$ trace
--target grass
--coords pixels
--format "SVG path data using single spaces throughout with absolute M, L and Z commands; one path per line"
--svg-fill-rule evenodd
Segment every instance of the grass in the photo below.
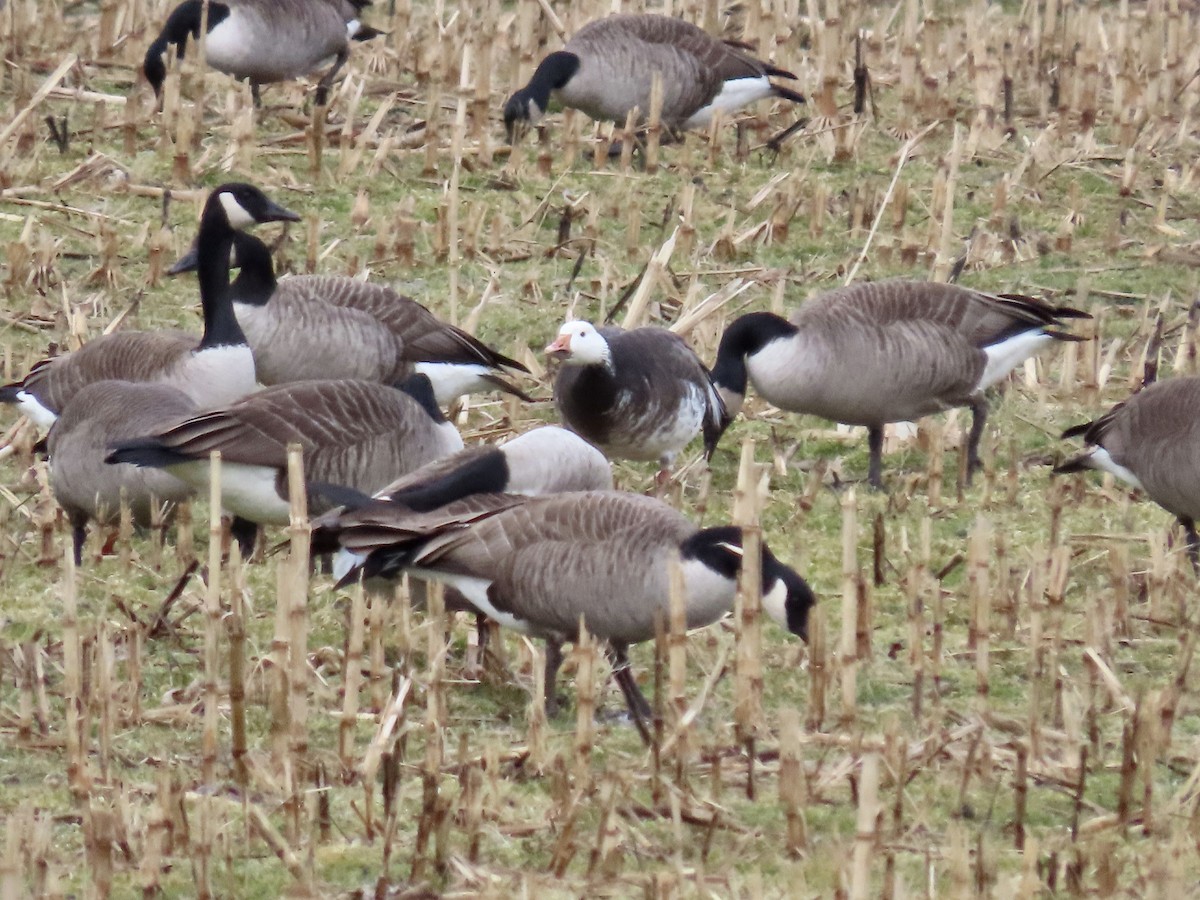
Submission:
M 1069 451 L 1056 434 L 1126 396 L 1143 374 L 1143 353 L 1160 312 L 1165 326 L 1160 375 L 1193 371 L 1186 316 L 1200 286 L 1194 74 L 1200 45 L 1196 15 L 1160 8 L 1072 7 L 1050 22 L 1037 6 L 946 7 L 907 32 L 908 7 L 849 6 L 839 23 L 743 7 L 747 41 L 778 33 L 776 60 L 799 74 L 813 121 L 776 156 L 758 145 L 795 113 L 766 103 L 747 113 L 741 158 L 734 126 L 663 149 L 657 173 L 592 162 L 591 123 L 568 113 L 506 155 L 498 106 L 535 57 L 512 48 L 558 45 L 536 5 L 399 3 L 368 10 L 388 38 L 358 47 L 334 101 L 319 170 L 312 164 L 304 83 L 270 87 L 250 129 L 247 89 L 186 65 L 181 106 L 157 114 L 135 67 L 166 4 L 139 0 L 54 5 L 8 0 L 0 107 L 10 122 L 69 52 L 83 60 L 0 146 L 0 235 L 6 375 L 20 375 L 53 344 L 75 346 L 129 310 L 123 328 L 199 327 L 195 282 L 155 275 L 189 244 L 205 191 L 229 178 L 249 179 L 309 219 L 284 237 L 276 261 L 283 270 L 360 273 L 398 286 L 510 355 L 534 360 L 568 314 L 598 317 L 610 310 L 678 224 L 678 248 L 650 296 L 649 321 L 664 324 L 738 276 L 752 285 L 688 335 L 710 361 L 723 325 L 742 309 L 790 308 L 843 282 L 866 247 L 856 278 L 927 277 L 965 254 L 960 284 L 1046 296 L 1096 313 L 1106 380 L 1095 383 L 1083 345 L 1066 379 L 1063 349 L 1047 353 L 994 396 L 982 477 L 959 489 L 957 452 L 967 416 L 941 416 L 946 448 L 940 500 L 931 498 L 930 426 L 886 455 L 887 495 L 865 491 L 866 439 L 751 401 L 711 466 L 686 466 L 674 500 L 699 522 L 728 521 L 742 438 L 773 475 L 761 522 L 774 553 L 799 568 L 820 596 L 826 647 L 822 656 L 764 628 L 762 713 L 752 759 L 735 731 L 733 676 L 718 677 L 689 730 L 685 754 L 654 764 L 605 686 L 591 751 L 576 751 L 575 698 L 539 739 L 526 721 L 532 657 L 522 640 L 504 638 L 508 674 L 464 678 L 465 622 L 457 625 L 442 663 L 439 627 L 388 603 L 372 619 L 347 768 L 337 756 L 351 603 L 318 574 L 308 591 L 306 747 L 280 739 L 275 611 L 282 555 L 245 568 L 248 778 L 237 779 L 229 729 L 229 576 L 223 578 L 219 740 L 214 783 L 203 781 L 204 586 L 192 583 L 176 603 L 172 633 L 145 635 L 182 567 L 171 531 L 160 566 L 146 535 L 133 538 L 129 564 L 90 552 L 77 578 L 82 774 L 71 772 L 64 524 L 54 516 L 27 430 L 12 432 L 0 476 L 0 808 L 6 821 L 0 880 L 5 895 L 484 895 L 957 896 L 1186 894 L 1194 883 L 1200 720 L 1190 663 L 1195 585 L 1163 510 L 1098 477 L 1050 481 L 1047 464 Z M 554 418 L 550 406 L 475 401 L 461 415 L 465 434 L 504 432 Z M 736 630 L 722 625 L 688 637 L 688 701 L 735 651 Z M 864 28 L 878 116 L 850 112 L 853 33 Z M 371 782 L 362 773 L 397 678 L 414 685 Z M 870 602 L 845 601 L 842 536 L 846 484 L 855 486 L 854 578 Z M 843 616 L 861 616 L 852 706 L 844 702 Z M 986 693 L 969 637 L 982 595 L 991 603 Z M 780 800 L 782 757 L 801 758 L 801 799 Z M 569 31 L 609 6 L 574 3 L 558 11 Z M 903 138 L 938 122 L 905 161 L 885 207 Z M 821 71 L 837 73 L 836 118 L 820 111 Z M 647 491 L 649 467 L 617 464 L 620 485 Z M 647 691 L 653 687 L 654 649 L 638 647 L 632 659 Z M 461 135 L 455 125 L 463 52 L 472 60 Z M 1013 119 L 1003 122 L 996 71 L 1013 77 Z M 967 542 L 984 519 L 993 537 L 973 567 Z M 206 559 L 208 510 L 195 504 L 196 555 Z M 806 844 L 788 849 L 788 809 L 804 816 Z M 64 151 L 48 138 L 47 115 L 70 128 Z M 882 521 L 881 584 L 873 582 L 875 519 Z M 448 712 L 427 726 L 426 699 L 441 692 Z M 877 794 L 864 781 L 864 758 L 881 760 Z M 904 82 L 907 46 L 915 49 L 919 80 Z M 394 796 L 385 805 L 383 772 L 394 774 Z M 1095 128 L 1081 124 L 1095 96 Z

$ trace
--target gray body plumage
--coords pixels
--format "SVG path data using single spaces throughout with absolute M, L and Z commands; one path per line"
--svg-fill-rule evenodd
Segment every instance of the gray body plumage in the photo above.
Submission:
M 662 121 L 673 127 L 693 127 L 692 117 L 715 100 L 729 80 L 750 79 L 765 81 L 771 67 L 740 48 L 725 43 L 685 20 L 655 15 L 615 15 L 586 24 L 566 43 L 564 50 L 580 57 L 579 70 L 557 94 L 563 105 L 577 109 L 596 119 L 623 124 L 630 110 L 637 106 L 644 118 L 649 113 L 654 73 L 662 74 Z
M 912 419 L 955 407 L 970 406 L 975 416 L 968 442 L 968 472 L 979 466 L 978 448 L 988 409 L 982 393 L 1040 348 L 1056 340 L 1079 340 L 1061 330 L 1064 319 L 1089 317 L 1086 313 L 1018 295 L 994 295 L 946 284 L 886 280 L 841 288 L 818 296 L 800 308 L 787 321 L 768 313 L 750 313 L 734 321 L 723 335 L 712 373 L 731 417 L 740 411 L 748 382 L 767 400 L 784 410 L 815 415 L 841 423 L 867 426 L 870 433 L 870 483 L 881 488 L 882 425 Z
M 343 0 L 220 0 L 230 8 L 229 16 L 208 34 L 206 42 L 206 57 L 208 64 L 222 72 L 259 83 L 270 83 L 303 76 L 332 61 L 347 50 L 350 37 L 346 23 L 357 19 L 357 9 Z
M 1089 447 L 1083 454 L 1059 467 L 1058 471 L 1072 471 L 1087 468 L 1109 471 L 1144 490 L 1150 498 L 1187 524 L 1200 517 L 1200 377 L 1192 376 L 1155 383 L 1129 398 L 1095 421 L 1070 430 L 1068 434 L 1082 434 Z
M 297 276 L 281 279 L 268 302 L 257 305 L 235 301 L 235 311 L 253 350 L 259 378 L 265 385 L 324 378 L 352 378 L 392 383 L 422 369 L 422 363 L 435 364 L 429 373 L 439 403 L 445 404 L 463 393 L 496 389 L 522 394 L 499 375 L 513 362 L 469 334 L 441 320 L 420 303 L 387 287 L 341 276 Z
M 137 525 L 150 524 L 153 506 L 184 500 L 192 495 L 192 488 L 167 472 L 128 465 L 107 465 L 104 461 L 110 443 L 142 434 L 194 413 L 197 405 L 182 392 L 168 385 L 107 381 L 84 385 L 66 405 L 47 435 L 50 481 L 53 493 L 75 527 L 81 529 L 86 520 L 96 520 L 105 525 L 116 521 L 123 493 Z
M 397 388 L 371 382 L 342 380 L 304 382 L 267 388 L 224 409 L 198 416 L 124 446 L 115 456 L 116 460 L 152 451 L 157 455 L 147 463 L 165 466 L 194 485 L 207 485 L 210 452 L 221 450 L 223 503 L 229 510 L 249 520 L 265 524 L 283 524 L 288 520 L 286 471 L 288 446 L 294 442 L 302 448 L 306 481 L 343 485 L 370 495 L 403 474 L 462 448 L 462 439 L 450 423 L 433 417 L 419 402 Z

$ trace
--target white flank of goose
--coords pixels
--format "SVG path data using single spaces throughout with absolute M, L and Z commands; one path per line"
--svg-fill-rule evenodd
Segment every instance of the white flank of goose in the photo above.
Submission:
M 299 220 L 298 216 L 271 201 L 259 189 L 244 183 L 230 183 L 215 189 L 205 204 L 197 242 L 199 287 L 205 327 L 200 339 L 180 332 L 119 332 L 95 338 L 76 351 L 38 362 L 22 381 L 0 388 L 0 402 L 16 404 L 21 412 L 43 427 L 52 423 L 67 402 L 87 384 L 105 380 L 164 383 L 182 390 L 203 410 L 227 404 L 257 389 L 252 353 L 239 326 L 229 298 L 229 257 L 234 235 L 240 229 L 256 223 Z
M 769 313 L 750 313 L 735 320 L 724 332 L 712 373 L 731 420 L 741 410 L 748 382 L 768 401 L 783 410 L 814 415 L 837 422 L 868 427 L 870 453 L 869 484 L 881 489 L 883 425 L 887 423 L 910 420 L 955 407 L 971 407 L 974 417 L 968 443 L 968 475 L 980 466 L 978 450 L 988 410 L 983 392 L 1031 354 L 1056 340 L 1081 340 L 1061 330 L 1066 319 L 1091 317 L 1084 312 L 1018 295 L 994 295 L 957 286 L 927 282 L 889 281 L 840 288 L 812 299 L 786 320 Z

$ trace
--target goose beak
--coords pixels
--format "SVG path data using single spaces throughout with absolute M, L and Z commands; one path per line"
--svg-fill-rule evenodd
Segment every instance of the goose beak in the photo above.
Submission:
M 196 269 L 198 265 L 198 254 L 196 245 L 194 242 L 190 249 L 165 271 L 168 276 L 173 276 L 192 271 Z
M 273 201 L 268 200 L 265 208 L 261 213 L 260 221 L 264 222 L 271 221 L 300 222 L 302 218 L 300 215 L 285 208 Z
M 559 335 L 555 341 L 545 347 L 544 352 L 548 355 L 560 360 L 568 358 L 571 354 L 570 343 L 570 335 Z

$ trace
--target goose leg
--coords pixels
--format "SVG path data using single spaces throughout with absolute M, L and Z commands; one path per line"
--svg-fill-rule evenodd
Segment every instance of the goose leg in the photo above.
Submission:
M 86 539 L 86 517 L 80 517 L 72 516 L 70 521 L 72 532 L 74 562 L 76 567 L 82 566 L 82 557 Z
M 613 675 L 624 696 L 632 718 L 645 744 L 649 746 L 652 742 L 648 723 L 652 719 L 653 711 L 635 682 L 627 655 L 627 647 L 623 644 L 612 644 L 610 654 L 613 664 Z
M 877 490 L 884 490 L 882 476 L 882 453 L 884 436 L 883 425 L 873 425 L 868 427 L 869 464 L 868 477 L 869 486 Z
M 1200 574 L 1200 534 L 1197 533 L 1195 522 L 1192 518 L 1180 516 L 1179 521 L 1184 530 L 1187 543 L 1188 556 L 1196 572 Z
M 967 451 L 967 466 L 966 483 L 970 485 L 973 474 L 982 466 L 979 454 L 979 447 L 985 426 L 988 413 L 988 403 L 983 397 L 978 397 L 970 403 L 973 416 L 971 429 L 969 435 Z
M 315 96 L 317 106 L 326 106 L 328 99 L 328 92 L 336 75 L 348 59 L 349 50 L 346 46 L 338 53 L 332 66 L 318 84 Z
M 258 534 L 258 528 L 257 524 L 236 515 L 232 520 L 230 526 L 230 536 L 237 541 L 243 560 L 249 561 L 255 552 Z
M 559 709 L 559 703 L 556 688 L 558 672 L 563 661 L 562 642 L 558 637 L 548 637 L 546 643 L 546 653 L 544 673 L 544 695 L 545 713 L 548 719 L 557 716 Z
M 255 81 L 250 81 L 253 105 L 255 109 L 261 109 L 262 105 L 259 83 Z

